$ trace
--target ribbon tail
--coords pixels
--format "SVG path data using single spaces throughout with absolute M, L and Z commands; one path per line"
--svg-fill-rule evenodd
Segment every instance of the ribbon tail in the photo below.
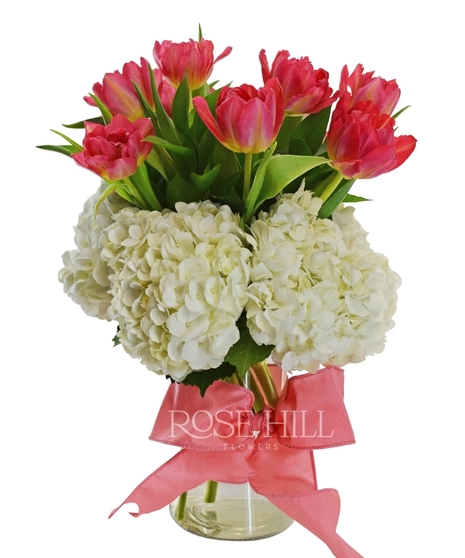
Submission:
M 302 496 L 281 496 L 265 495 L 270 501 L 290 517 L 297 521 L 323 541 L 328 547 L 336 558 L 363 558 L 360 554 L 349 545 L 336 533 L 336 529 L 340 510 L 340 500 L 338 492 L 333 489 L 324 489 L 312 492 Z
M 162 508 L 172 502 L 181 494 L 200 485 L 208 479 L 208 471 L 202 470 L 202 467 L 197 468 L 193 462 L 193 454 L 198 453 L 188 450 L 181 450 L 181 451 L 142 481 L 120 506 L 114 509 L 109 516 L 110 519 L 124 504 L 133 503 L 137 504 L 139 508 L 139 512 L 129 512 L 132 516 L 137 517 L 143 514 L 152 512 Z M 176 478 L 176 482 L 172 481 Z
M 200 451 L 184 449 L 151 474 L 141 483 L 136 488 L 121 505 L 111 512 L 110 518 L 124 505 L 128 503 L 135 503 L 140 508 L 138 512 L 130 512 L 134 517 L 160 509 L 174 501 L 179 495 L 196 487 L 208 480 L 233 483 L 245 483 L 248 479 L 248 469 L 241 451 L 230 452 L 226 461 L 223 451 Z

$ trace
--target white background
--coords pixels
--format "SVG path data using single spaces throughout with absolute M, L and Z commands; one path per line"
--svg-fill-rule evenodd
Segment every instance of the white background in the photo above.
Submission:
M 366 558 L 395 558 L 463 556 L 459 533 L 463 528 L 463 382 L 464 312 L 461 262 L 463 258 L 463 64 L 458 52 L 462 42 L 461 16 L 453 12 L 451 0 L 421 5 L 397 0 L 379 4 L 366 0 L 322 2 L 298 1 L 275 4 L 245 0 L 230 2 L 83 0 L 74 3 L 46 0 L 34 3 L 9 3 L 3 10 L 2 57 L 1 210 L 1 299 L 2 305 L 1 446 L 0 554 L 6 557 L 156 557 L 171 545 L 171 555 L 213 557 L 224 551 L 239 551 L 245 558 L 266 553 L 270 558 L 300 552 L 319 558 L 332 555 L 322 543 L 298 524 L 274 539 L 250 543 L 211 542 L 185 533 L 172 522 L 166 509 L 135 520 L 128 515 L 129 505 L 109 521 L 106 516 L 141 480 L 174 453 L 171 449 L 147 440 L 167 383 L 111 345 L 115 325 L 89 318 L 64 295 L 56 277 L 64 251 L 73 247 L 73 228 L 85 199 L 95 191 L 100 180 L 61 155 L 36 150 L 34 145 L 58 142 L 49 129 L 97 114 L 81 99 L 106 72 L 121 68 L 125 61 L 151 58 L 154 39 L 180 42 L 197 36 L 198 22 L 218 53 L 231 44 L 234 53 L 217 65 L 213 77 L 222 82 L 261 84 L 258 50 L 266 48 L 270 62 L 279 49 L 288 49 L 294 57 L 308 55 L 315 66 L 329 70 L 333 89 L 338 87 L 340 70 L 346 62 L 351 70 L 359 62 L 387 79 L 396 78 L 402 90 L 401 105 L 413 105 L 399 120 L 399 133 L 417 136 L 417 149 L 404 166 L 380 178 L 357 182 L 353 192 L 375 200 L 356 209 L 374 249 L 388 255 L 392 267 L 403 277 L 395 329 L 389 333 L 386 351 L 362 364 L 346 366 L 346 402 L 358 444 L 320 452 L 316 455 L 320 486 L 338 488 L 343 502 L 338 532 Z

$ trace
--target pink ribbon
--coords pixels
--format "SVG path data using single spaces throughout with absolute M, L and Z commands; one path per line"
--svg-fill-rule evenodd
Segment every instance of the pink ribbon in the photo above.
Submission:
M 317 489 L 313 450 L 355 443 L 354 436 L 343 400 L 343 370 L 336 367 L 328 367 L 316 373 L 296 376 L 288 380 L 275 409 L 267 407 L 255 416 L 252 411 L 254 394 L 243 387 L 218 381 L 210 386 L 202 398 L 197 387 L 173 383 L 169 388 L 154 425 L 150 439 L 184 448 L 143 481 L 119 507 L 112 511 L 110 517 L 126 503 L 136 503 L 140 509 L 138 513 L 130 512 L 134 517 L 157 510 L 171 503 L 177 496 L 198 486 L 208 480 L 236 484 L 248 482 L 256 492 L 263 495 L 286 514 L 304 526 L 322 540 L 337 558 L 363 558 L 360 554 L 347 544 L 336 532 L 341 503 L 336 489 Z

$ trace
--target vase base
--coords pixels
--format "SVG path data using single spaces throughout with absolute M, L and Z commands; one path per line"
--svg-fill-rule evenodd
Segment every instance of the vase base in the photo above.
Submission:
M 179 520 L 174 514 L 173 517 L 180 527 L 191 533 L 206 538 L 229 541 L 246 541 L 264 539 L 278 534 L 286 530 L 294 521 L 284 514 L 277 508 L 265 499 L 255 499 L 245 500 L 237 498 L 222 499 L 212 503 L 206 503 L 200 499 L 188 496 L 183 518 Z

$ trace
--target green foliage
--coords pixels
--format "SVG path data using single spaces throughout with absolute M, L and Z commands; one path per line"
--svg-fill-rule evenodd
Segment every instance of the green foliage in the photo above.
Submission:
M 201 393 L 202 397 L 204 396 L 207 389 L 214 381 L 224 379 L 232 376 L 235 372 L 235 368 L 227 362 L 223 362 L 218 368 L 200 371 L 194 371 L 185 378 L 182 383 L 186 385 L 190 385 L 197 386 Z
M 237 322 L 240 333 L 240 338 L 231 348 L 225 358 L 225 361 L 228 362 L 236 368 L 238 374 L 240 378 L 256 363 L 264 361 L 271 353 L 273 346 L 265 345 L 258 345 L 252 338 L 246 323 L 245 312 Z
M 352 186 L 355 181 L 354 179 L 346 180 L 348 179 L 343 179 L 332 195 L 324 202 L 317 216 L 322 219 L 330 216 L 336 208 L 346 197 L 348 192 Z

